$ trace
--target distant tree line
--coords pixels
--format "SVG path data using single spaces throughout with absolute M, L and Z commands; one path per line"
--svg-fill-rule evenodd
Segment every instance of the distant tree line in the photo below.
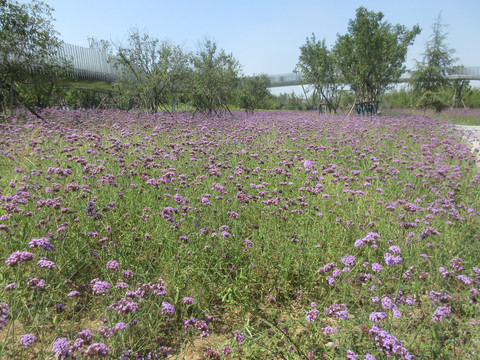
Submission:
M 466 80 L 447 80 L 447 75 L 461 70 L 445 42 L 446 37 L 440 15 L 432 27 L 433 33 L 427 44 L 422 61 L 418 61 L 411 75 L 411 82 L 407 88 L 399 90 L 394 88 L 405 71 L 405 61 L 408 47 L 420 32 L 418 25 L 409 30 L 403 25 L 392 25 L 383 20 L 383 14 L 370 11 L 363 7 L 357 9 L 355 18 L 349 21 L 347 34 L 338 36 L 335 44 L 330 48 L 313 34 L 300 49 L 300 55 L 295 71 L 303 73 L 303 82 L 314 90 L 303 99 L 293 93 L 274 96 L 268 91 L 269 79 L 265 74 L 245 76 L 237 60 L 211 40 L 202 41 L 195 52 L 187 52 L 179 46 L 158 39 L 137 29 L 130 30 L 125 44 L 116 44 L 102 39 L 88 38 L 90 47 L 110 55 L 110 60 L 120 71 L 119 79 L 108 90 L 72 88 L 70 59 L 60 59 L 57 55 L 61 43 L 52 24 L 52 8 L 38 0 L 22 3 L 15 0 L 0 0 L 0 112 L 5 113 L 19 107 L 27 108 L 39 117 L 38 109 L 48 106 L 137 108 L 152 112 L 164 111 L 170 113 L 177 109 L 189 109 L 193 114 L 200 113 L 217 116 L 230 112 L 234 108 L 252 112 L 256 109 L 306 110 L 314 108 L 321 112 L 356 111 L 363 114 L 375 114 L 382 99 L 387 104 L 423 108 L 432 107 L 439 111 L 448 106 L 480 106 L 478 89 L 472 89 Z
M 105 40 L 89 38 L 90 47 L 110 54 L 110 60 L 121 72 L 111 91 L 91 91 L 87 89 L 72 89 L 71 65 L 67 59 L 58 59 L 57 53 L 62 43 L 56 36 L 52 23 L 52 8 L 40 1 L 33 0 L 26 5 L 15 0 L 0 0 L 0 112 L 6 112 L 20 106 L 26 107 L 38 116 L 38 109 L 45 106 L 64 105 L 76 107 L 88 107 L 111 106 L 124 109 L 137 108 L 152 112 L 162 111 L 169 112 L 180 105 L 190 108 L 194 114 L 198 112 L 219 116 L 233 108 L 244 108 L 248 113 L 267 105 L 269 80 L 266 75 L 245 76 L 238 61 L 232 55 L 219 48 L 213 40 L 203 40 L 195 53 L 186 52 L 179 46 L 160 40 L 136 29 L 131 29 L 126 45 L 117 45 Z
M 364 114 L 375 114 L 382 99 L 389 106 L 394 105 L 425 109 L 429 107 L 439 111 L 447 107 L 466 106 L 480 106 L 477 97 L 478 89 L 472 89 L 467 80 L 449 80 L 448 75 L 462 73 L 462 66 L 455 65 L 457 60 L 453 56 L 454 50 L 445 45 L 446 35 L 440 14 L 432 27 L 432 35 L 426 45 L 422 60 L 416 62 L 415 68 L 411 71 L 408 86 L 401 90 L 395 89 L 405 71 L 404 64 L 408 48 L 420 32 L 419 26 L 415 26 L 410 30 L 401 25 L 392 25 L 384 21 L 382 12 L 376 13 L 361 7 L 356 10 L 356 18 L 349 21 L 348 34 L 339 35 L 333 47 L 328 48 L 324 40 L 318 41 L 313 33 L 300 48 L 300 54 L 297 66 L 294 71 L 303 73 L 303 83 L 312 86 L 316 97 L 315 107 L 320 111 L 337 112 L 341 99 L 345 92 L 341 91 L 345 86 L 349 86 L 349 92 L 355 96 L 353 106 L 357 112 Z

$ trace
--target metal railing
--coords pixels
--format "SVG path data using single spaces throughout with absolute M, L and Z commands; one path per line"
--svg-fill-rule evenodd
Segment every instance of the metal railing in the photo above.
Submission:
M 93 80 L 110 82 L 114 82 L 116 78 L 120 75 L 120 70 L 115 67 L 114 64 L 113 57 L 107 53 L 98 51 L 94 49 L 79 46 L 71 44 L 63 43 L 58 53 L 59 58 L 64 58 L 70 62 L 72 66 L 73 75 L 78 78 L 86 80 Z
M 59 58 L 64 57 L 72 62 L 73 76 L 77 77 L 81 79 L 112 82 L 120 75 L 121 71 L 114 66 L 114 57 L 104 52 L 101 52 L 90 48 L 64 43 L 62 47 L 59 51 Z M 267 75 L 270 80 L 270 87 L 278 87 L 300 85 L 302 84 L 302 73 L 286 73 L 284 74 L 277 74 Z M 480 66 L 475 67 L 465 67 L 455 74 L 451 74 L 447 77 L 451 79 L 472 80 L 480 80 Z M 405 82 L 409 77 L 408 70 L 400 80 Z

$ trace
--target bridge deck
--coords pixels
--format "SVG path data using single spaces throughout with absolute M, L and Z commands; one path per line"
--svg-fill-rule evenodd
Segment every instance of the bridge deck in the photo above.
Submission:
M 120 71 L 114 66 L 112 61 L 109 61 L 109 55 L 103 52 L 100 52 L 93 49 L 70 44 L 64 43 L 62 48 L 59 52 L 59 56 L 63 56 L 71 61 L 73 66 L 73 76 L 83 80 L 90 80 L 110 82 L 114 82 L 116 77 L 120 75 Z M 276 87 L 293 86 L 302 84 L 302 75 L 299 73 L 287 73 L 285 74 L 278 74 L 268 75 L 271 88 Z M 465 67 L 461 74 L 454 74 L 447 76 L 451 79 L 474 80 L 480 80 L 480 66 L 478 67 Z M 409 77 L 408 73 L 401 79 L 406 82 Z

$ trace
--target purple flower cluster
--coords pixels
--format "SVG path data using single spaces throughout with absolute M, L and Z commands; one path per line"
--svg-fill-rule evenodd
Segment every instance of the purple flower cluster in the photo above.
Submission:
M 118 271 L 119 269 L 119 264 L 116 260 L 112 260 L 112 261 L 107 262 L 106 268 L 110 270 Z
M 195 327 L 197 330 L 201 331 L 200 338 L 208 337 L 210 336 L 209 330 L 210 331 L 209 327 L 206 321 L 202 320 L 199 320 L 195 318 L 189 318 L 191 319 L 184 320 L 184 328 L 188 330 L 189 328 L 190 330 L 191 326 Z
M 299 261 L 305 258 L 301 269 L 318 272 L 319 281 L 300 276 L 296 282 L 281 277 L 282 289 L 302 303 L 309 302 L 304 297 L 316 290 L 328 294 L 304 312 L 309 331 L 318 331 L 329 340 L 337 355 L 353 359 L 362 358 L 355 353 L 366 344 L 354 344 L 344 336 L 352 330 L 366 332 L 366 323 L 374 324 L 369 334 L 378 347 L 375 353 L 383 357 L 410 358 L 401 341 L 378 326 L 393 320 L 389 331 L 411 331 L 411 323 L 390 318 L 413 316 L 420 321 L 450 322 L 465 331 L 464 311 L 453 311 L 463 300 L 471 310 L 479 303 L 480 268 L 467 273 L 464 268 L 475 261 L 472 253 L 460 251 L 464 243 L 474 250 L 479 236 L 472 231 L 461 241 L 452 237 L 447 246 L 437 229 L 457 234 L 480 218 L 478 199 L 466 194 L 477 194 L 480 178 L 474 156 L 452 128 L 433 117 L 331 117 L 309 113 L 258 113 L 252 118 L 236 112 L 233 117 L 215 119 L 178 113 L 171 116 L 102 110 L 64 112 L 47 108 L 44 125 L 32 118 L 0 125 L 0 155 L 7 159 L 6 170 L 15 173 L 0 199 L 0 232 L 4 240 L 4 290 L 6 298 L 27 298 L 57 316 L 57 321 L 92 321 L 90 311 L 109 310 L 95 331 L 83 330 L 72 343 L 65 338 L 56 339 L 53 346 L 56 358 L 159 358 L 167 356 L 170 350 L 142 342 L 142 349 L 122 350 L 115 334 L 128 334 L 127 343 L 138 344 L 131 329 L 139 323 L 139 334 L 148 327 L 160 329 L 167 339 L 176 339 L 183 313 L 192 318 L 184 321 L 185 328 L 198 332 L 202 338 L 210 335 L 210 314 L 203 321 L 193 317 L 208 306 L 213 315 L 218 310 L 207 305 L 209 287 L 202 290 L 206 298 L 168 296 L 164 280 L 149 282 L 154 265 L 177 289 L 178 271 L 192 275 L 192 283 L 181 284 L 182 291 L 194 291 L 198 268 L 224 291 L 232 280 L 261 303 L 263 311 L 276 312 L 288 305 L 290 296 L 272 292 L 272 279 L 266 277 L 266 266 L 297 278 Z M 283 350 L 315 358 L 318 346 L 306 337 Z M 34 169 L 12 160 L 29 145 Z M 435 274 L 429 274 L 445 254 L 464 254 L 464 259 L 455 257 Z M 435 347 L 440 346 L 427 327 L 419 328 L 419 335 Z M 9 320 L 8 305 L 1 303 L 0 328 Z M 209 358 L 225 357 L 233 350 L 209 350 Z M 75 265 L 79 259 L 85 262 L 89 283 Z M 32 253 L 14 249 L 25 238 Z M 245 335 L 236 329 L 233 336 L 238 345 L 245 341 Z M 20 344 L 31 351 L 32 337 L 21 338 Z M 468 331 L 475 337 L 479 321 L 473 319 Z M 254 278 L 265 281 L 253 289 L 247 281 Z M 36 266 L 16 266 L 38 257 Z M 134 271 L 121 269 L 119 262 L 131 265 Z M 144 323 L 146 314 L 153 311 L 150 323 Z M 237 356 L 249 356 L 247 348 Z M 434 304 L 424 301 L 426 293 Z M 46 289 L 60 289 L 50 295 Z
M 386 318 L 387 316 L 387 314 L 383 312 L 372 312 L 370 315 L 369 320 L 373 322 L 377 322 L 381 320 Z
M 27 348 L 36 341 L 36 337 L 32 334 L 24 334 L 26 335 L 22 335 L 20 340 L 19 343 L 21 345 Z
M 107 346 L 103 343 L 92 343 L 85 352 L 86 355 L 91 356 L 105 356 L 109 354 L 110 350 L 108 346 Z
M 375 324 L 374 324 L 369 331 L 370 336 L 372 337 L 380 351 L 386 355 L 387 357 L 391 357 L 396 355 L 401 357 L 403 359 L 410 360 L 415 357 L 404 347 L 404 342 L 399 340 L 394 336 L 388 332 L 382 329 Z
M 108 306 L 108 309 L 117 312 L 118 314 L 125 315 L 135 312 L 138 308 L 138 304 L 135 302 L 123 298 L 119 300 L 119 301 Z
M 241 343 L 245 342 L 246 338 L 244 334 L 238 330 L 236 330 L 233 332 L 233 336 L 235 340 L 236 340 L 238 344 L 243 344 Z
M 355 247 L 365 246 L 363 245 L 369 246 L 373 248 L 377 248 L 378 247 L 376 244 L 376 239 L 380 238 L 380 235 L 374 232 L 369 232 L 365 237 L 361 239 L 357 239 L 354 244 Z
M 346 319 L 350 318 L 349 313 L 348 315 L 348 310 L 344 304 L 333 304 L 332 306 L 324 308 L 326 315 L 329 316 L 340 319 Z
M 161 312 L 162 314 L 166 314 L 172 317 L 175 312 L 175 307 L 171 304 L 165 301 L 163 302 L 162 303 L 162 307 Z
M 9 313 L 9 307 L 7 303 L 3 302 L 1 303 L 0 304 L 0 329 L 3 329 L 7 324 L 7 316 Z
M 52 348 L 55 354 L 55 357 L 60 360 L 64 360 L 72 354 L 72 346 L 70 342 L 68 339 L 63 337 L 64 338 L 60 338 L 56 339 L 52 345 Z
M 28 261 L 33 259 L 35 255 L 32 253 L 24 251 L 17 251 L 13 253 L 9 256 L 9 258 L 4 262 L 9 266 L 16 266 L 23 262 Z
M 451 315 L 451 310 L 452 310 L 450 306 L 439 306 L 435 311 L 432 316 L 432 321 L 436 323 L 438 322 L 442 322 L 443 320 Z
M 53 262 L 47 259 L 46 257 L 42 257 L 37 263 L 37 266 L 42 267 L 40 268 L 54 269 L 56 266 Z
M 387 253 L 384 254 L 384 259 L 386 264 L 390 266 L 395 266 L 401 264 L 403 260 L 402 259 L 400 256 L 395 256 L 387 252 Z
M 305 317 L 308 322 L 313 322 L 317 317 L 319 313 L 319 312 L 317 309 L 313 309 L 308 311 L 307 312 L 305 316 Z
M 111 285 L 109 282 L 105 281 L 101 281 L 98 279 L 94 279 L 90 282 L 90 286 L 92 290 L 95 294 L 100 295 L 108 292 L 111 286 Z
M 49 251 L 51 251 L 55 249 L 54 245 L 50 243 L 49 239 L 44 237 L 45 238 L 33 238 L 29 243 L 29 248 L 41 247 L 43 249 Z
M 356 257 L 352 255 L 346 254 L 348 255 L 343 256 L 341 260 L 347 266 L 351 266 L 355 263 Z
M 193 304 L 194 300 L 194 298 L 192 297 L 183 297 L 182 299 L 182 303 L 186 305 Z

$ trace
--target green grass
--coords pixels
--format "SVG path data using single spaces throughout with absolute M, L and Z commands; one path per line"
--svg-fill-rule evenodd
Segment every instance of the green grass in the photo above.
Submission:
M 91 80 L 80 80 L 76 79 L 75 81 L 68 83 L 68 86 L 74 89 L 85 90 L 89 90 L 101 92 L 108 92 L 112 91 L 113 85 L 113 83 Z
M 219 358 L 222 352 L 233 351 L 226 359 L 304 359 L 311 358 L 345 359 L 348 351 L 383 359 L 386 351 L 376 344 L 371 312 L 386 312 L 378 326 L 404 343 L 405 348 L 417 357 L 433 359 L 478 358 L 480 328 L 470 324 L 471 319 L 480 320 L 479 301 L 471 289 L 479 286 L 478 259 L 480 228 L 480 181 L 475 161 L 461 137 L 445 119 L 410 116 L 365 118 L 321 115 L 304 112 L 258 112 L 250 117 L 239 111 L 230 119 L 191 118 L 191 114 L 177 113 L 174 118 L 136 112 L 47 110 L 43 116 L 51 120 L 46 124 L 13 121 L 0 125 L 0 189 L 3 193 L 0 206 L 2 246 L 0 250 L 0 301 L 8 304 L 7 324 L 0 331 L 0 354 L 13 359 L 51 359 L 54 340 L 64 337 L 73 343 L 84 328 L 92 331 L 92 343 L 106 343 L 110 358 L 119 358 L 126 349 L 145 357 L 166 346 L 174 359 Z M 30 251 L 36 258 L 11 267 L 4 263 L 14 251 Z M 31 240 L 46 237 L 55 247 L 54 251 L 28 247 Z M 338 303 L 348 308 L 348 319 L 324 312 Z M 38 339 L 28 350 L 19 344 L 20 335 L 32 333 Z M 436 323 L 431 317 L 440 306 L 449 306 L 452 313 Z M 200 321 L 186 329 L 184 321 L 191 318 L 207 321 L 210 336 L 200 336 L 205 328 Z M 366 238 L 376 232 L 376 247 L 354 245 L 357 240 Z M 96 279 L 112 284 L 108 292 L 100 294 L 94 285 Z M 36 264 L 44 256 L 55 263 L 55 269 L 41 268 Z M 445 302 L 432 302 L 431 291 L 451 295 Z M 117 310 L 122 299 L 139 307 L 135 311 Z M 399 264 L 387 265 L 384 253 L 403 258 Z M 399 312 L 381 307 L 384 297 L 393 301 Z M 305 315 L 317 308 L 317 319 L 308 323 Z M 45 280 L 44 288 L 35 287 L 31 277 Z M 175 313 L 168 315 L 163 302 L 175 305 Z M 118 271 L 106 267 L 113 259 L 119 263 Z M 331 262 L 336 264 L 324 273 L 318 270 Z M 450 265 L 460 257 L 464 269 Z M 113 330 L 118 323 L 126 323 L 125 330 Z M 193 304 L 183 303 L 184 297 L 194 297 Z M 377 273 L 371 266 L 380 263 L 383 269 Z M 124 270 L 132 270 L 133 277 L 123 277 Z M 465 275 L 472 284 L 465 284 L 458 276 Z M 16 290 L 4 290 L 11 283 L 17 283 Z M 443 278 L 440 266 L 452 273 Z M 347 254 L 357 258 L 349 265 Z M 86 352 L 90 343 L 78 347 Z M 77 290 L 79 296 L 67 296 Z
M 480 126 L 480 109 L 454 108 L 456 109 L 447 109 L 441 112 L 442 113 L 437 113 L 431 109 L 427 109 L 425 112 L 421 109 L 418 109 L 412 113 L 412 109 L 387 109 L 384 111 L 385 115 L 412 115 L 421 116 L 425 115 L 431 117 L 435 117 L 447 120 L 457 125 Z

